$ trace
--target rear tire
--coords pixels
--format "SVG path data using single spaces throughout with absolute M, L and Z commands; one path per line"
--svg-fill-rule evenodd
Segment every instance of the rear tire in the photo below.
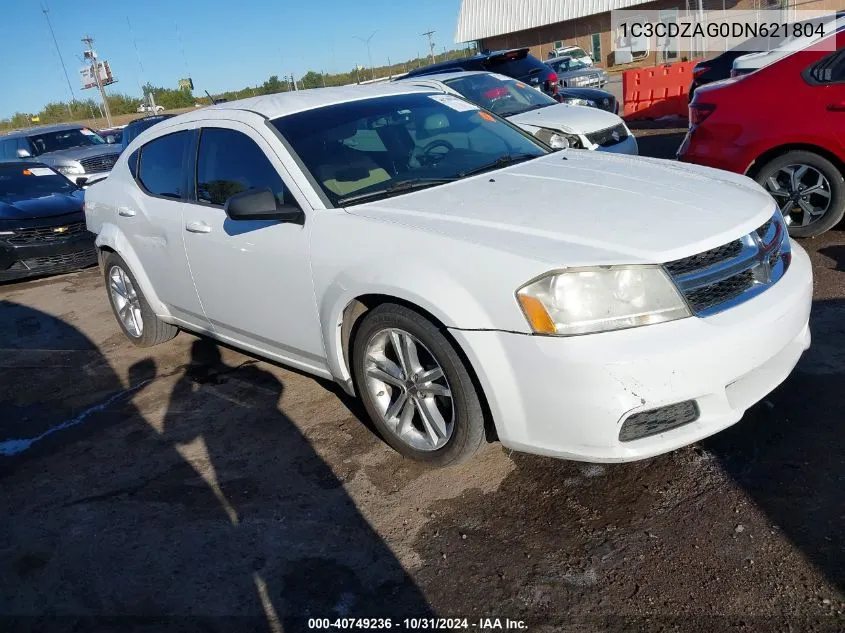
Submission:
M 838 224 L 845 214 L 845 179 L 837 166 L 827 159 L 816 153 L 804 150 L 793 150 L 774 158 L 762 166 L 756 173 L 755 180 L 771 194 L 786 218 L 790 236 L 800 238 L 815 237 L 824 233 Z M 816 219 L 803 208 L 823 209 Z M 798 172 L 804 170 L 800 178 L 793 179 L 790 174 Z M 810 190 L 810 194 L 802 197 L 803 191 L 801 187 Z M 808 214 L 811 221 L 802 226 L 802 222 Z M 792 199 L 793 194 L 799 196 L 797 201 Z M 817 183 L 826 183 L 815 189 Z
M 142 292 L 134 276 L 122 258 L 114 252 L 105 252 L 103 258 L 105 283 L 110 304 L 116 319 L 124 334 L 137 347 L 149 347 L 163 343 L 175 337 L 179 331 L 177 327 L 164 322 L 156 316 Z
M 352 354 L 352 369 L 357 391 L 368 414 L 385 441 L 398 452 L 406 457 L 440 467 L 460 464 L 477 452 L 485 438 L 484 416 L 479 394 L 465 364 L 449 339 L 429 320 L 409 308 L 395 304 L 382 304 L 365 314 L 354 335 Z

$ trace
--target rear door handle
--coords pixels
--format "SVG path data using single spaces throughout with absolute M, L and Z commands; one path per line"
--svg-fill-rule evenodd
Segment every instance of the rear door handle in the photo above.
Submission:
M 211 226 L 201 221 L 193 221 L 186 224 L 185 228 L 188 232 L 197 233 L 207 233 L 211 232 Z
M 827 105 L 827 110 L 837 112 L 845 112 L 845 101 L 839 101 L 841 102 L 831 103 Z
M 133 217 L 137 214 L 135 210 L 128 207 L 120 206 L 117 211 L 119 216 L 128 217 Z

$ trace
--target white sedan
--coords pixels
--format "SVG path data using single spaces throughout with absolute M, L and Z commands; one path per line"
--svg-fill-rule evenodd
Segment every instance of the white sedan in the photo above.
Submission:
M 168 119 L 140 134 L 122 154 L 109 178 L 86 191 L 87 226 L 95 235 L 109 300 L 124 335 L 140 347 L 164 343 L 183 328 L 337 382 L 350 394 L 357 394 L 384 439 L 402 454 L 437 465 L 455 464 L 471 455 L 491 436 L 512 449 L 589 461 L 633 461 L 687 445 L 737 422 L 746 410 L 784 380 L 808 345 L 812 282 L 809 258 L 786 234 L 782 218 L 768 193 L 746 177 L 691 165 L 589 152 L 553 152 L 524 132 L 460 98 L 404 84 L 299 91 L 226 103 Z
M 411 77 L 400 81 L 460 96 L 510 121 L 556 149 L 575 148 L 634 155 L 638 155 L 638 145 L 635 137 L 621 118 L 615 114 L 597 108 L 561 103 L 524 83 L 502 75 L 479 71 L 451 72 Z

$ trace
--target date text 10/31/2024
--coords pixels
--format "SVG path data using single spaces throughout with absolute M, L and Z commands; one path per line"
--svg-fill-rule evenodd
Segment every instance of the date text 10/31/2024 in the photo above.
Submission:
M 405 618 L 401 620 L 394 621 L 390 618 L 309 618 L 307 627 L 312 630 L 380 630 L 461 630 L 493 631 L 498 630 L 528 630 L 525 621 L 506 618 L 484 617 L 471 620 L 467 618 Z

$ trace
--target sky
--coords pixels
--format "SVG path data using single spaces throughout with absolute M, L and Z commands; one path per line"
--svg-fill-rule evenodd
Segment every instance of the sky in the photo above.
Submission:
M 354 37 L 366 38 L 376 31 L 370 42 L 373 66 L 407 59 L 428 53 L 427 39 L 419 34 L 433 29 L 437 53 L 455 47 L 454 36 L 461 0 L 129 0 L 0 0 L 0 22 L 7 37 L 0 38 L 0 58 L 7 61 L 0 66 L 0 118 L 7 118 L 16 112 L 35 113 L 50 101 L 68 101 L 71 95 L 42 8 L 46 5 L 75 98 L 97 98 L 96 89 L 81 90 L 79 74 L 84 46 L 80 38 L 90 34 L 100 60 L 107 60 L 118 82 L 106 90 L 140 96 L 143 83 L 177 89 L 179 77 L 192 76 L 196 94 L 214 93 L 263 83 L 270 75 L 303 74 L 308 70 L 331 72 L 352 70 L 356 64 L 368 66 L 366 45 Z

